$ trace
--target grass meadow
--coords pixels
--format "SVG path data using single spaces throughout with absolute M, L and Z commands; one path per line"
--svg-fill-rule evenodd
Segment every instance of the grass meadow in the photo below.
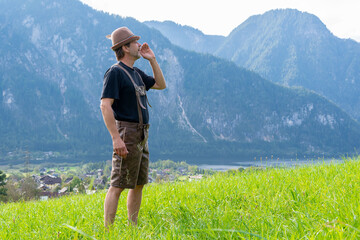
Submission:
M 235 171 L 221 172 L 199 181 L 150 184 L 144 189 L 143 201 L 139 216 L 139 224 L 136 228 L 128 226 L 126 210 L 126 191 L 120 198 L 116 221 L 107 232 L 103 226 L 103 204 L 106 192 L 101 192 L 91 195 L 74 195 L 46 201 L 35 201 L 0 204 L 0 239 L 195 239 L 360 239 L 360 158 L 344 159 L 343 163 L 331 164 L 325 163 L 283 168 L 267 168 L 263 169 L 249 168 L 243 171 Z

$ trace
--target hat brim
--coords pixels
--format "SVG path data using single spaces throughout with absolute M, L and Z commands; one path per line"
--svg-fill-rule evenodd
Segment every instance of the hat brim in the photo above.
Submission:
M 113 50 L 115 50 L 126 44 L 131 42 L 135 40 L 139 40 L 140 38 L 140 36 L 136 36 L 134 35 L 127 39 L 118 43 L 117 43 L 110 48 Z

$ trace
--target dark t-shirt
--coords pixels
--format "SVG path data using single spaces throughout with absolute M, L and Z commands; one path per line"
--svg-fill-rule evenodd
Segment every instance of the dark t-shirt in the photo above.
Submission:
M 116 120 L 132 122 L 139 122 L 137 103 L 135 89 L 130 79 L 124 71 L 120 67 L 116 66 L 111 66 L 106 72 L 104 76 L 104 80 L 102 93 L 101 98 L 110 98 L 115 100 L 112 107 L 114 114 Z M 155 79 L 152 77 L 147 75 L 142 71 L 136 67 L 132 68 L 127 66 L 121 62 L 119 62 L 129 73 L 132 77 L 138 86 L 144 86 L 144 83 L 147 91 L 155 84 Z M 145 96 L 141 96 L 140 98 L 143 105 L 146 109 L 141 108 L 143 117 L 143 123 L 146 124 L 149 122 L 149 116 L 146 98 Z M 139 77 L 139 73 L 141 75 L 142 81 Z

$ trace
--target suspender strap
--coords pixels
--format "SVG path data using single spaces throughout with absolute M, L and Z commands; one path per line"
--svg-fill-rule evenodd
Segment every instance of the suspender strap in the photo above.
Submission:
M 143 124 L 143 118 L 141 108 L 146 109 L 141 102 L 139 90 L 139 87 L 135 82 L 132 77 L 126 69 L 119 64 L 115 64 L 118 66 L 127 74 L 131 81 L 134 86 L 136 95 L 137 103 L 137 107 L 139 119 L 140 126 L 141 125 Z
M 151 107 L 152 107 L 149 102 L 149 101 L 147 97 L 146 90 L 145 92 L 145 96 L 147 104 Z M 135 71 L 138 75 L 144 86 L 145 87 L 146 87 L 144 83 L 140 74 L 135 70 Z

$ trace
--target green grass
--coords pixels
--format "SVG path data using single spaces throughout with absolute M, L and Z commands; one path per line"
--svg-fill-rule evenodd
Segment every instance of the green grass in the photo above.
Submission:
M 219 173 L 200 181 L 153 184 L 148 185 L 145 189 L 138 227 L 128 227 L 126 216 L 126 193 L 121 196 L 116 221 L 108 232 L 103 228 L 103 205 L 105 192 L 89 195 L 75 195 L 47 201 L 19 202 L 0 205 L 0 239 L 360 239 L 360 159 L 347 159 L 341 164 L 321 164 L 287 168 L 250 169 L 240 172 Z

